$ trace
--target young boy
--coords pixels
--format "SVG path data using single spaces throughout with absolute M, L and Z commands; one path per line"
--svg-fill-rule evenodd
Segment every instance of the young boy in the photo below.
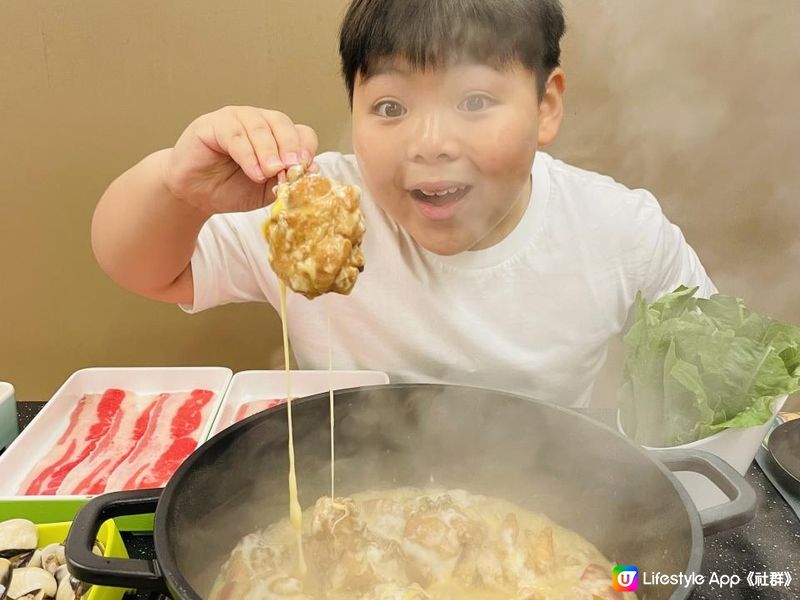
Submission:
M 229 302 L 264 301 L 279 306 L 279 284 L 267 261 L 268 250 L 261 231 L 278 173 L 300 161 L 331 178 L 360 186 L 367 229 L 363 244 L 366 266 L 350 296 L 327 294 L 311 301 L 289 293 L 288 318 L 292 345 L 300 368 L 327 369 L 327 320 L 330 316 L 335 368 L 384 370 L 394 382 L 443 382 L 492 387 L 570 406 L 586 406 L 610 338 L 622 332 L 638 289 L 651 301 L 681 284 L 698 287 L 705 297 L 717 291 L 678 228 L 667 221 L 651 193 L 628 189 L 607 177 L 571 167 L 539 151 L 556 138 L 562 119 L 565 75 L 559 65 L 564 19 L 559 0 L 353 0 L 339 34 L 343 72 L 351 102 L 354 155 L 320 154 L 314 131 L 279 112 L 250 107 L 227 107 L 194 120 L 171 148 L 151 154 L 112 183 L 96 208 L 92 231 L 93 248 L 101 266 L 120 285 L 152 299 L 177 303 L 191 313 Z

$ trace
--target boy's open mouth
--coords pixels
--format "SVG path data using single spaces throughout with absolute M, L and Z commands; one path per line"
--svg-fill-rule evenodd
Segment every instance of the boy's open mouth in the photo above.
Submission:
M 457 204 L 471 190 L 472 186 L 461 184 L 447 184 L 411 188 L 409 192 L 419 210 L 425 217 L 435 220 L 441 220 L 449 218 L 454 214 Z
M 470 186 L 454 186 L 445 190 L 437 192 L 427 192 L 421 189 L 415 189 L 411 190 L 412 195 L 418 200 L 426 202 L 439 206 L 459 200 L 469 191 Z

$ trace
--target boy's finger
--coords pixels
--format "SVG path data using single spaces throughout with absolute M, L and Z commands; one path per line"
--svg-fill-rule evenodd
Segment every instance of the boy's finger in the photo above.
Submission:
M 258 183 L 263 183 L 267 179 L 262 170 L 252 145 L 243 127 L 237 121 L 234 126 L 227 130 L 215 131 L 215 136 L 218 144 L 240 167 L 249 178 Z
M 318 138 L 316 132 L 309 126 L 298 124 L 296 127 L 300 142 L 301 152 L 301 163 L 306 166 L 311 166 L 313 160 L 316 155 L 318 147 Z
M 244 128 L 248 138 L 254 150 L 261 169 L 266 178 L 272 178 L 286 167 L 279 155 L 277 145 L 270 127 L 256 111 L 245 111 L 237 114 L 237 118 Z
M 282 113 L 275 111 L 270 111 L 266 110 L 261 113 L 271 129 L 274 138 L 277 144 L 280 157 L 286 167 L 300 163 L 300 140 L 297 129 L 289 117 Z

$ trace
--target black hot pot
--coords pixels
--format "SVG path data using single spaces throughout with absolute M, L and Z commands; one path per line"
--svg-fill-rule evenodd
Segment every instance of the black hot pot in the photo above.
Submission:
M 511 394 L 469 387 L 421 384 L 366 387 L 336 392 L 336 496 L 372 489 L 433 485 L 501 497 L 544 514 L 585 537 L 614 562 L 638 566 L 639 571 L 689 576 L 700 571 L 704 535 L 748 522 L 755 513 L 755 492 L 726 462 L 704 452 L 656 453 L 645 451 L 610 428 L 570 410 Z M 176 599 L 204 599 L 224 561 L 241 537 L 288 515 L 286 406 L 280 406 L 253 416 L 229 428 L 199 447 L 183 464 L 164 489 L 111 493 L 94 498 L 77 515 L 65 546 L 70 571 L 79 579 L 92 583 L 163 591 Z M 330 492 L 329 394 L 325 393 L 294 401 L 293 410 L 300 501 L 304 507 Z M 110 517 L 154 512 L 155 560 L 106 559 L 93 555 L 90 550 L 100 524 Z M 717 484 L 732 501 L 699 513 L 671 471 L 699 471 Z M 640 585 L 638 594 L 649 599 L 688 598 L 692 585 Z

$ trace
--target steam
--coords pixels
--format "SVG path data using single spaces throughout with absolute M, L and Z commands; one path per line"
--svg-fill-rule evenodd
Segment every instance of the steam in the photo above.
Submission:
M 800 20 L 800 5 L 794 0 L 735 3 L 725 0 L 691 0 L 676 3 L 630 0 L 563 0 L 569 28 L 562 44 L 562 63 L 567 75 L 566 113 L 559 140 L 546 150 L 569 163 L 610 175 L 632 188 L 643 187 L 655 193 L 670 220 L 679 225 L 721 291 L 744 298 L 751 308 L 784 320 L 800 323 L 800 288 L 792 275 L 798 272 L 800 209 L 800 173 L 796 167 L 800 154 L 800 119 L 795 108 L 800 104 L 800 81 L 791 75 L 800 71 L 800 46 L 795 42 Z M 350 151 L 351 141 L 349 128 L 336 137 L 336 149 Z
M 610 560 L 639 560 L 640 568 L 674 568 L 676 573 L 685 568 L 689 525 L 682 507 L 657 469 L 642 458 L 636 459 L 627 443 L 559 409 L 477 390 L 433 387 L 337 393 L 337 492 L 343 496 L 366 491 L 409 487 L 459 489 L 505 499 L 529 510 L 538 511 L 596 544 Z M 206 452 L 215 459 L 194 470 L 182 481 L 181 493 L 173 497 L 175 522 L 170 523 L 171 544 L 176 548 L 180 568 L 195 588 L 205 594 L 233 546 L 245 535 L 287 517 L 285 412 L 277 409 L 259 418 L 254 427 L 243 428 Z M 327 395 L 322 393 L 313 400 L 298 402 L 295 415 L 300 500 L 306 508 L 329 491 L 327 416 Z M 649 534 L 640 527 L 621 527 L 633 517 L 640 523 L 650 523 Z M 603 453 L 586 452 L 591 447 L 603 447 Z
M 633 0 L 564 1 L 570 29 L 564 41 L 563 65 L 567 73 L 567 109 L 560 139 L 549 151 L 571 164 L 609 174 L 630 187 L 645 187 L 656 195 L 669 218 L 681 227 L 721 291 L 742 297 L 753 309 L 800 323 L 800 232 L 800 172 L 796 169 L 800 152 L 800 121 L 795 110 L 800 103 L 800 45 L 796 44 L 800 7 L 796 0 L 774 0 L 768 3 L 733 3 L 728 0 L 697 0 L 675 3 Z M 487 425 L 478 436 L 461 435 L 464 445 L 436 448 L 454 458 L 449 481 L 435 481 L 443 486 L 460 485 L 472 491 L 488 493 L 479 478 L 484 475 L 497 484 L 491 495 L 511 497 L 526 490 L 549 516 L 558 518 L 555 493 L 540 496 L 521 475 L 546 467 L 553 491 L 568 481 L 555 458 L 559 453 L 543 444 L 559 436 L 536 436 L 533 430 L 516 436 L 489 423 L 500 414 L 494 410 L 484 415 Z M 348 452 L 346 443 L 337 443 L 337 489 L 343 494 L 374 488 L 377 480 L 406 485 L 403 474 L 427 474 L 434 455 L 416 451 L 420 439 L 434 439 L 432 428 L 446 436 L 447 420 L 404 422 L 400 414 L 382 420 L 393 424 L 384 428 L 371 412 L 354 411 L 337 423 L 337 430 L 355 436 L 352 428 L 375 433 L 375 439 L 360 441 L 359 452 Z M 227 518 L 245 533 L 286 514 L 284 467 L 262 448 L 242 448 L 241 464 L 253 468 L 253 502 Z M 298 437 L 299 482 L 302 505 L 308 506 L 329 488 L 326 409 L 322 418 Z M 411 457 L 397 476 L 386 472 L 377 450 L 388 448 Z M 585 496 L 561 502 L 563 509 L 595 505 L 612 492 L 586 486 Z M 215 473 L 221 489 L 241 487 L 241 477 L 233 471 Z M 210 527 L 193 541 L 199 552 L 212 546 L 215 528 Z M 506 463 L 494 453 L 476 454 L 470 450 L 475 444 L 508 450 Z M 619 465 L 617 471 L 628 476 L 613 479 L 614 465 L 606 462 L 609 485 L 636 480 Z M 661 539 L 640 539 L 642 547 L 666 547 Z M 260 433 L 278 435 L 285 422 L 277 419 L 275 431 Z M 349 131 L 339 139 L 339 147 L 349 146 Z M 452 428 L 461 427 L 458 413 L 453 413 Z M 302 427 L 304 410 L 298 408 L 298 425 Z M 457 483 L 457 473 L 472 474 Z M 430 401 L 422 396 L 409 404 Z M 278 354 L 273 366 L 283 365 Z M 507 423 L 525 422 L 508 417 Z
M 800 290 L 797 285 L 800 213 L 800 174 L 796 168 L 800 154 L 800 122 L 796 108 L 800 103 L 800 82 L 788 74 L 800 72 L 800 47 L 795 42 L 800 19 L 800 5 L 793 0 L 778 0 L 768 3 L 732 3 L 725 0 L 698 0 L 676 3 L 628 0 L 586 2 L 564 0 L 569 29 L 563 44 L 563 65 L 567 74 L 567 108 L 560 138 L 551 151 L 564 161 L 611 175 L 630 187 L 643 187 L 655 193 L 670 220 L 679 225 L 722 292 L 743 297 L 752 308 L 789 321 L 800 322 Z

